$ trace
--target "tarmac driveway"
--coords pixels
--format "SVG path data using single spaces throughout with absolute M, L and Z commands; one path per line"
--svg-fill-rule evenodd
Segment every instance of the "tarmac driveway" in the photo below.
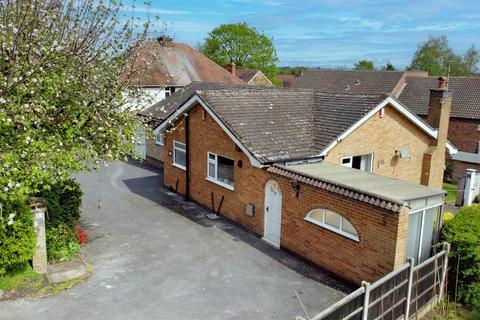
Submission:
M 129 319 L 243 319 L 293 319 L 298 315 L 306 317 L 295 295 L 296 290 L 311 317 L 342 297 L 349 289 L 322 271 L 302 262 L 287 253 L 274 249 L 250 233 L 222 219 L 214 221 L 205 218 L 206 210 L 190 203 L 186 203 L 178 196 L 163 189 L 161 171 L 132 161 L 127 164 L 116 163 L 102 169 L 100 173 L 84 174 L 78 176 L 84 191 L 83 216 L 82 221 L 90 240 L 86 247 L 86 256 L 95 269 L 95 274 L 86 281 L 69 290 L 47 298 L 0 303 L 0 319 Z

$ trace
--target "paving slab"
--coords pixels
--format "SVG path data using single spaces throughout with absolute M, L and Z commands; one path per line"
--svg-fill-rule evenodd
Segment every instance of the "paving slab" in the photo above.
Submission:
M 70 289 L 44 299 L 28 299 L 10 302 L 0 302 L 0 316 L 1 320 L 98 319 L 197 319 L 201 320 L 232 319 L 293 319 L 297 316 L 305 316 L 295 294 L 297 292 L 310 315 L 316 314 L 344 296 L 351 288 L 334 278 L 329 274 L 263 242 L 255 235 L 221 218 L 214 221 L 205 217 L 209 212 L 191 203 L 186 203 L 178 196 L 162 188 L 162 172 L 147 165 L 131 162 L 112 164 L 96 173 L 82 174 L 78 177 L 84 192 L 82 212 L 82 228 L 86 229 L 89 241 L 85 246 L 87 261 L 92 264 L 95 273 L 87 280 Z M 98 208 L 99 200 L 103 204 Z
M 70 261 L 65 261 L 59 262 L 55 264 L 48 265 L 47 269 L 48 273 L 48 277 L 52 283 L 58 283 L 71 280 L 82 277 L 87 275 L 88 273 L 87 269 L 83 262 L 79 257 Z

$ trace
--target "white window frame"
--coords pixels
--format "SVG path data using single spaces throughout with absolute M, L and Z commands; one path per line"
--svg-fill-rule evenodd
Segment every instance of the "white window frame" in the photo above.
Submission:
M 366 154 L 357 155 L 353 156 L 349 156 L 341 158 L 341 165 L 345 166 L 346 167 L 352 168 L 353 162 L 353 157 L 357 157 L 370 156 L 370 171 L 363 170 L 361 171 L 373 173 L 373 166 L 374 154 L 372 153 L 368 153 Z M 349 159 L 349 163 L 348 164 L 344 164 L 343 162 L 345 159 Z M 362 169 L 358 169 L 356 170 L 360 170 Z
M 155 136 L 155 144 L 160 146 L 164 146 L 164 133 L 165 132 L 162 131 L 158 132 Z
M 422 244 L 424 236 L 425 215 L 427 210 L 435 208 L 439 207 L 438 208 L 438 214 L 441 214 L 441 209 L 442 205 L 435 204 L 435 205 L 428 206 L 408 213 L 411 215 L 421 212 L 422 214 L 419 239 L 419 245 L 420 243 L 418 250 L 417 257 L 413 257 L 415 260 L 417 265 L 420 260 L 420 258 L 422 254 Z M 407 236 L 407 242 L 408 240 L 408 234 Z M 437 218 L 437 223 L 438 221 L 438 216 Z
M 206 180 L 221 186 L 228 189 L 232 191 L 234 191 L 234 185 L 230 185 L 218 180 L 217 181 L 218 173 L 218 155 L 212 152 L 207 152 L 207 175 Z M 214 177 L 210 177 L 210 164 L 213 164 L 215 167 Z M 235 163 L 234 159 L 229 158 L 222 155 L 219 155 L 222 157 L 234 161 L 234 166 L 235 168 Z M 213 155 L 215 159 L 210 159 L 210 155 Z
M 186 144 L 175 140 L 173 140 L 173 160 L 172 165 L 183 170 L 186 170 L 186 166 L 183 165 L 176 162 L 176 160 L 175 156 L 176 152 L 174 151 L 179 150 L 185 152 L 186 155 Z M 181 147 L 177 147 L 177 144 L 184 147 L 183 148 L 183 150 Z
M 334 211 L 322 208 L 317 208 L 312 210 L 303 218 L 307 221 L 336 233 L 341 235 L 354 241 L 359 242 L 358 232 L 357 230 L 349 220 L 342 215 Z M 326 212 L 328 211 L 334 214 L 338 215 L 340 218 L 340 228 L 337 228 L 330 225 L 325 222 L 326 216 Z M 343 219 L 347 220 L 354 228 L 357 234 L 356 236 L 347 232 L 342 230 L 343 226 Z M 319 210 L 323 210 L 323 217 L 322 221 L 320 221 L 314 218 L 310 217 L 310 216 L 314 211 L 318 211 Z

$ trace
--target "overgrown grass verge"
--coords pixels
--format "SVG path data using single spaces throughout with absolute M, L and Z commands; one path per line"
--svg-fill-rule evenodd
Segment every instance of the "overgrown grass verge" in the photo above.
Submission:
M 34 272 L 30 265 L 26 265 L 14 271 L 12 271 L 0 276 L 0 290 L 5 291 L 3 292 L 9 291 L 13 289 L 21 289 L 30 286 L 38 280 L 42 279 L 42 276 Z
M 471 310 L 460 304 L 442 302 L 436 306 L 433 310 L 426 315 L 422 320 L 480 320 L 480 312 Z

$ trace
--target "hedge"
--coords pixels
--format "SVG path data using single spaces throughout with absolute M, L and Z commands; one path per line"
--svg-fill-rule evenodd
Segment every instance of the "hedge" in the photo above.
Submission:
M 24 200 L 15 200 L 11 202 L 0 202 L 0 275 L 4 275 L 7 271 L 11 271 L 25 266 L 32 258 L 36 243 L 35 238 L 32 215 L 29 207 Z
M 443 239 L 451 244 L 451 250 L 450 275 L 449 287 L 454 295 L 456 291 L 459 301 L 469 305 L 480 311 L 480 205 L 463 207 L 455 217 L 446 223 L 443 229 Z
M 83 194 L 79 184 L 71 178 L 61 183 L 54 186 L 49 190 L 43 190 L 38 196 L 44 201 L 47 206 L 48 212 L 46 224 L 47 224 L 47 228 L 56 227 L 61 224 L 65 224 L 73 228 L 77 222 L 80 216 L 80 208 Z

